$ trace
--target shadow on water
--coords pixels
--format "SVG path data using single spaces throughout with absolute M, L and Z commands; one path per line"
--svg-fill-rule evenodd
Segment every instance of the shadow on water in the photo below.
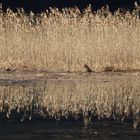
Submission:
M 61 140 L 65 139 L 78 140 L 85 140 L 89 139 L 102 140 L 136 140 L 140 139 L 140 128 L 138 127 L 140 118 L 140 93 L 139 95 L 140 87 L 140 78 L 139 74 L 126 74 L 118 73 L 114 74 L 110 73 L 88 74 L 79 74 L 52 73 L 48 74 L 11 74 L 0 74 L 0 140 L 15 140 L 19 139 L 24 140 L 42 139 Z M 89 117 L 90 119 L 87 126 L 83 123 L 84 117 Z M 132 125 L 136 124 L 137 129 L 133 129 Z
M 61 122 L 41 121 L 35 122 L 37 121 L 32 121 L 28 122 L 20 123 L 16 121 L 6 121 L 4 122 L 0 122 L 0 139 L 3 140 L 29 140 L 37 140 L 39 139 L 44 140 L 48 139 L 55 140 L 88 140 L 92 139 L 99 140 L 138 140 L 140 139 L 140 129 L 133 129 L 129 126 L 124 124 L 106 123 L 95 123 L 86 128 L 83 127 L 82 123 L 73 123 L 69 122 L 65 123 Z

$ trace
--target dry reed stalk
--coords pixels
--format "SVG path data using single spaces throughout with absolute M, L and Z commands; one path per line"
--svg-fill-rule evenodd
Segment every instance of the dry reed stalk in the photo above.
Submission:
M 5 69 L 9 68 L 15 70 L 37 70 L 61 72 L 65 72 L 69 71 L 72 72 L 85 71 L 84 66 L 85 64 L 89 66 L 91 70 L 96 71 L 102 71 L 109 67 L 112 71 L 121 70 L 125 70 L 129 71 L 134 70 L 140 70 L 140 44 L 139 46 L 140 38 L 140 21 L 138 16 L 137 11 L 130 13 L 129 12 L 123 13 L 117 12 L 113 15 L 106 9 L 98 11 L 96 14 L 92 13 L 89 6 L 82 15 L 78 9 L 64 9 L 62 13 L 56 9 L 51 9 L 50 12 L 47 11 L 39 15 L 35 15 L 31 12 L 30 15 L 26 15 L 22 10 L 17 13 L 13 13 L 12 11 L 8 10 L 6 14 L 0 14 L 0 68 Z

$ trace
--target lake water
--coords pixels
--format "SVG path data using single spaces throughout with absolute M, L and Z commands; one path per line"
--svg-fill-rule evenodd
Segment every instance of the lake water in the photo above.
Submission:
M 0 140 L 47 140 L 45 139 L 54 140 L 123 140 L 140 140 L 140 129 L 138 120 L 140 115 L 140 74 L 130 73 L 120 73 L 112 74 L 114 73 L 82 74 L 67 74 L 63 73 L 43 74 L 45 73 L 37 74 L 17 74 L 0 74 Z M 85 117 L 90 117 L 91 119 L 90 123 L 88 122 L 87 128 L 83 122 Z M 138 126 L 135 130 L 133 126 L 133 121 L 137 122 Z
M 16 121 L 6 121 L 0 122 L 0 140 L 40 140 L 48 140 L 46 139 L 53 140 L 139 140 L 140 138 L 140 128 L 134 129 L 127 124 L 114 123 L 104 122 L 97 122 L 93 124 L 92 124 L 88 127 L 87 128 L 83 127 L 83 123 L 79 122 L 63 122 L 47 121 L 43 121 L 39 120 L 41 121 L 27 121 L 23 123 Z

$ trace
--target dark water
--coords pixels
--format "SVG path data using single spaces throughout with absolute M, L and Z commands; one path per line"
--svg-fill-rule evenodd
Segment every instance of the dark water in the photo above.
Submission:
M 129 125 L 127 124 L 120 124 L 108 122 L 97 122 L 93 124 L 92 124 L 87 128 L 83 127 L 83 123 L 81 122 L 67 122 L 47 121 L 29 121 L 21 123 L 22 122 L 14 121 L 1 121 L 0 124 L 0 140 L 40 140 L 48 140 L 46 139 L 53 140 L 102 140 L 139 140 L 140 138 L 140 128 L 134 129 Z
M 23 9 L 27 12 L 31 11 L 36 12 L 38 12 L 36 13 L 44 11 L 50 7 L 56 7 L 60 9 L 60 10 L 64 8 L 77 7 L 82 11 L 84 9 L 90 4 L 92 9 L 93 10 L 97 10 L 101 8 L 103 7 L 101 6 L 109 5 L 111 11 L 114 11 L 118 9 L 119 8 L 123 8 L 129 10 L 135 9 L 134 8 L 134 2 L 137 1 L 139 5 L 140 1 L 140 0 L 23 0 L 18 1 L 20 0 L 2 0 L 3 8 L 3 10 L 7 10 L 5 9 L 9 8 L 16 11 L 18 7 L 19 8 L 25 8 Z

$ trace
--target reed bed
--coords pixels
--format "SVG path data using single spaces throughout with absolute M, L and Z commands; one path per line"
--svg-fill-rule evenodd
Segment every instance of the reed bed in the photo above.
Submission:
M 60 120 L 65 118 L 66 119 L 70 119 L 71 117 L 77 120 L 83 117 L 84 123 L 92 121 L 101 120 L 111 120 L 119 122 L 125 122 L 123 121 L 133 122 L 133 127 L 137 127 L 140 122 L 140 93 L 139 95 L 140 87 L 140 81 L 136 78 L 128 77 L 120 80 L 116 79 L 109 82 L 96 82 L 89 80 L 82 82 L 67 82 L 63 81 L 57 83 L 48 83 L 45 81 L 40 82 L 40 83 L 28 86 L 13 85 L 5 86 L 0 85 L 0 113 L 4 113 L 6 118 L 12 118 L 16 111 L 18 117 L 22 114 L 21 121 L 24 121 L 25 118 L 31 120 L 35 115 L 43 118 Z M 14 114 L 12 113 L 14 110 Z
M 38 15 L 33 14 L 32 11 L 28 16 L 21 8 L 17 13 L 13 13 L 11 10 L 7 10 L 7 13 L 0 12 L 0 69 L 3 70 L 30 70 L 58 72 L 72 72 L 87 71 L 84 67 L 85 64 L 89 66 L 93 71 L 100 71 L 109 70 L 113 71 L 122 70 L 131 71 L 136 70 L 140 70 L 140 44 L 139 46 L 140 38 L 140 31 L 139 8 L 138 8 L 132 12 L 124 11 L 123 12 L 118 10 L 116 13 L 112 14 L 107 7 L 100 10 L 95 13 L 92 12 L 90 6 L 81 13 L 77 8 L 69 9 L 63 9 L 61 12 L 57 9 L 50 9 L 50 10 Z

